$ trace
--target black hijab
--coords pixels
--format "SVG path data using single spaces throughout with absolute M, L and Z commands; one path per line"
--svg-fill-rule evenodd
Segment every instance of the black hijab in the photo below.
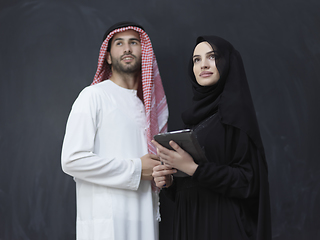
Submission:
M 216 65 L 220 75 L 220 78 L 217 83 L 211 86 L 200 86 L 197 82 L 193 72 L 193 62 L 191 57 L 188 70 L 191 78 L 192 88 L 194 96 L 192 104 L 190 108 L 182 114 L 182 119 L 187 126 L 194 126 L 213 114 L 218 113 L 220 120 L 223 124 L 231 125 L 240 129 L 247 133 L 261 153 L 264 155 L 264 150 L 253 104 L 241 56 L 237 50 L 227 41 L 217 36 L 201 36 L 197 38 L 196 46 L 202 42 L 208 42 L 216 53 Z

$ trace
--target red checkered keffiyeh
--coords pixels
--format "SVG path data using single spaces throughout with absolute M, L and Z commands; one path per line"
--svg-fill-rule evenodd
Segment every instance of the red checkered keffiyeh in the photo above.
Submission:
M 145 106 L 147 122 L 147 141 L 149 153 L 156 154 L 156 149 L 151 142 L 154 135 L 167 131 L 168 107 L 160 76 L 156 59 L 152 47 L 151 42 L 145 31 L 137 27 L 129 26 L 117 29 L 116 29 L 110 33 L 104 41 L 100 49 L 98 64 L 97 70 L 93 81 L 91 85 L 99 83 L 110 78 L 112 74 L 105 60 L 109 40 L 114 36 L 114 34 L 132 29 L 139 33 L 140 37 L 142 58 L 141 60 L 143 97 Z M 153 191 L 159 191 L 153 183 Z

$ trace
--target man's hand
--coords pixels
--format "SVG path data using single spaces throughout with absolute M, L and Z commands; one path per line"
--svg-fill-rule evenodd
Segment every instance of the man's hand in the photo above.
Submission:
M 159 157 L 155 155 L 151 154 L 147 154 L 142 157 L 141 158 L 142 167 L 141 178 L 143 180 L 153 180 L 152 174 L 153 170 L 154 167 L 160 165 Z

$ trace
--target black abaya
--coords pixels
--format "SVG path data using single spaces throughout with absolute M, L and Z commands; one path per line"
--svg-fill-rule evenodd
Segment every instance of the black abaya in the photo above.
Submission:
M 203 41 L 207 41 L 217 53 L 216 65 L 221 77 L 216 85 L 203 87 L 196 82 L 192 69 L 192 61 L 189 68 L 194 95 L 193 103 L 189 110 L 182 115 L 185 125 L 193 128 L 201 147 L 204 149 L 208 162 L 200 164 L 192 177 L 182 178 L 174 178 L 173 185 L 164 191 L 175 202 L 174 223 L 174 240 L 271 240 L 271 224 L 267 167 L 262 143 L 253 105 L 242 62 L 240 55 L 229 42 L 216 36 L 198 37 L 197 44 Z
M 205 240 L 209 239 L 216 240 L 240 240 L 259 239 L 264 240 L 271 239 L 269 201 L 269 197 L 267 194 L 264 199 L 260 199 L 260 188 L 264 188 L 264 192 L 268 193 L 268 185 L 264 182 L 267 176 L 263 161 L 260 157 L 255 146 L 245 133 L 234 127 L 221 124 L 217 113 L 194 128 L 196 134 L 200 145 L 204 148 L 208 162 L 200 165 L 192 177 L 182 178 L 174 178 L 174 184 L 165 192 L 175 201 L 174 224 L 174 240 Z M 218 140 L 215 136 L 224 136 Z M 266 219 L 259 222 L 257 218 Z

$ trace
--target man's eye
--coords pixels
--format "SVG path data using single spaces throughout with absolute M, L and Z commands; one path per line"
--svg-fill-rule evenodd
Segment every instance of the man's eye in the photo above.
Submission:
M 135 42 L 131 42 L 132 45 L 137 45 L 139 43 Z
M 121 46 L 122 44 L 122 42 L 117 42 L 116 45 Z

